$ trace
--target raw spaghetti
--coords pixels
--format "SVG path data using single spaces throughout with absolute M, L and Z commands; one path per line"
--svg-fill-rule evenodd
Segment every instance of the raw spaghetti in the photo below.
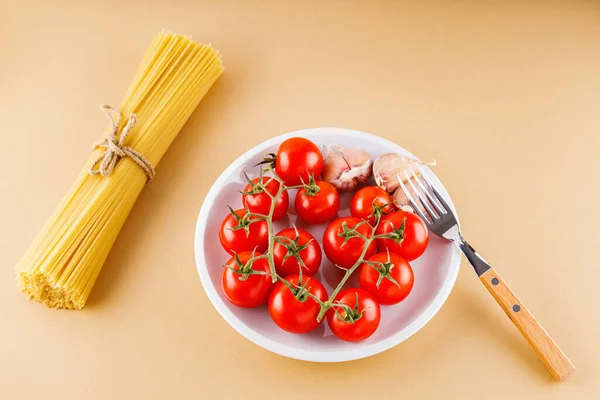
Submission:
M 156 166 L 192 112 L 222 72 L 222 65 L 219 53 L 210 46 L 196 43 L 188 37 L 162 32 L 153 39 L 124 97 L 115 117 L 120 123 L 116 130 L 122 134 L 125 128 L 125 140 L 120 144 L 130 152 L 123 152 L 108 142 L 113 129 L 109 129 L 93 150 L 89 160 L 66 196 L 16 267 L 18 286 L 33 300 L 53 308 L 80 309 L 84 306 L 106 258 L 122 226 L 146 182 L 152 177 Z M 108 158 L 103 171 L 96 172 L 104 158 Z M 135 156 L 141 156 L 148 163 L 145 167 Z

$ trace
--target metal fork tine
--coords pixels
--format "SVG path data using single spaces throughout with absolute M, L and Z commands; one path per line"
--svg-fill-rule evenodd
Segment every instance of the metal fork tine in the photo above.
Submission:
M 413 192 L 417 194 L 421 203 L 426 209 L 430 216 L 432 220 L 432 221 L 440 218 L 440 217 L 437 212 L 436 214 L 433 210 L 429 205 L 429 203 L 425 197 L 424 197 L 413 183 L 411 177 L 405 169 L 404 173 L 408 180 L 408 182 L 413 190 Z M 418 181 L 418 177 L 416 176 L 412 170 L 411 171 L 412 173 L 414 178 Z
M 447 212 L 432 195 L 429 189 L 424 185 L 422 181 L 415 172 L 409 164 L 408 170 L 410 170 L 415 180 L 426 195 L 429 201 L 434 208 L 438 215 L 446 214 Z M 432 188 L 431 182 L 427 181 L 427 185 Z M 423 170 L 420 168 L 421 176 L 424 176 Z
M 431 188 L 437 200 L 441 205 L 445 211 L 444 213 L 448 213 L 451 212 L 451 209 L 447 203 L 426 174 L 422 167 L 420 165 L 416 166 L 418 167 L 421 173 L 421 175 L 425 180 Z
M 403 191 L 416 213 L 428 224 L 432 224 L 433 219 L 430 221 L 421 210 L 421 209 L 415 200 L 407 189 L 399 175 L 397 175 L 397 178 Z
M 418 183 L 421 189 L 425 194 L 429 200 L 429 202 L 436 212 L 440 217 L 444 214 L 446 214 L 446 210 L 440 205 L 435 197 L 431 195 L 431 190 L 426 187 L 428 186 L 431 187 L 431 182 L 426 182 L 427 186 L 424 185 L 421 179 L 413 169 L 411 165 L 409 165 L 408 168 L 413 175 L 414 180 Z M 423 176 L 423 171 L 421 168 L 421 176 Z

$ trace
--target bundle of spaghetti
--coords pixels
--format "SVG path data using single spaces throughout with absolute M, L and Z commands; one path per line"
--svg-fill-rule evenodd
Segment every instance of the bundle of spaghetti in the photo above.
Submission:
M 91 174 L 110 147 L 98 145 L 66 196 L 16 267 L 18 285 L 31 299 L 52 308 L 80 309 L 84 306 L 101 269 L 118 234 L 143 187 L 151 176 L 148 171 L 131 157 L 117 153 L 116 163 L 110 174 Z M 195 108 L 222 72 L 222 65 L 219 53 L 210 46 L 196 43 L 188 37 L 162 32 L 153 39 L 118 109 L 123 118 L 116 130 L 122 134 L 127 131 L 124 145 L 140 154 L 153 170 Z M 104 140 L 112 133 L 110 129 L 104 134 Z M 135 122 L 128 119 L 134 114 Z

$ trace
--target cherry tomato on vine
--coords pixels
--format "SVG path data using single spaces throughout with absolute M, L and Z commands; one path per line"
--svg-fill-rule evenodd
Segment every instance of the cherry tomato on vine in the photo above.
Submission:
M 427 227 L 420 217 L 413 213 L 405 211 L 396 211 L 384 217 L 381 221 L 376 231 L 376 235 L 385 234 L 394 234 L 394 238 L 376 240 L 378 251 L 382 252 L 388 251 L 398 254 L 408 261 L 412 261 L 424 253 L 428 244 L 428 240 L 429 236 Z
M 356 192 L 352 199 L 350 207 L 351 215 L 368 221 L 370 225 L 374 225 L 379 214 L 380 218 L 394 210 L 392 198 L 386 191 L 376 186 L 368 186 L 360 189 Z
M 316 239 L 308 232 L 304 230 L 296 228 L 288 228 L 277 233 L 273 250 L 273 259 L 277 273 L 281 276 L 286 276 L 299 273 L 300 266 L 297 257 L 301 259 L 304 265 L 301 273 L 311 276 L 316 273 L 321 263 L 322 258 L 321 249 Z
M 302 181 L 307 182 L 311 176 L 318 177 L 321 173 L 323 165 L 323 157 L 321 152 L 316 144 L 309 140 L 301 137 L 295 137 L 285 140 L 279 147 L 276 155 L 275 164 L 275 171 L 279 177 L 283 180 L 286 186 L 293 186 L 302 184 Z
M 383 253 L 378 253 L 368 258 L 367 262 L 361 264 L 359 278 L 360 286 L 373 294 L 379 303 L 383 305 L 390 305 L 399 303 L 409 295 L 414 285 L 414 275 L 411 267 L 405 259 L 394 253 L 385 252 Z
M 295 208 L 300 218 L 306 222 L 312 224 L 317 224 L 326 222 L 335 217 L 340 207 L 340 199 L 337 189 L 329 183 L 324 181 L 314 181 L 311 176 L 309 185 L 300 189 L 296 195 L 295 202 Z
M 381 315 L 379 304 L 373 295 L 364 289 L 356 288 L 350 288 L 341 291 L 336 297 L 334 303 L 340 303 L 347 306 L 332 305 L 327 314 L 327 318 L 328 324 L 333 333 L 339 338 L 345 341 L 352 342 L 358 342 L 366 339 L 372 335 L 379 326 Z
M 302 276 L 302 285 L 300 285 L 300 276 L 296 274 L 284 278 L 295 288 L 292 290 L 281 281 L 276 284 L 271 293 L 268 303 L 269 314 L 278 327 L 286 331 L 292 333 L 306 333 L 312 331 L 321 324 L 317 319 L 320 309 L 319 303 L 312 298 L 308 296 L 308 291 L 324 303 L 328 297 L 325 287 L 317 280 L 309 276 Z
M 223 291 L 228 300 L 234 304 L 241 307 L 248 308 L 258 307 L 266 302 L 273 287 L 271 276 L 267 274 L 269 271 L 269 266 L 267 260 L 263 258 L 250 261 L 253 257 L 262 255 L 251 251 L 247 251 L 237 254 L 229 260 L 223 270 L 221 282 Z
M 242 195 L 242 204 L 247 205 L 249 210 L 253 213 L 265 215 L 269 214 L 272 202 L 271 198 L 259 184 L 260 178 L 254 178 L 245 188 Z M 287 191 L 283 191 L 275 204 L 272 220 L 276 221 L 280 219 L 286 214 L 289 203 L 289 196 Z M 277 194 L 281 184 L 275 179 L 268 177 L 262 177 L 262 183 L 268 193 L 274 196 Z
M 359 260 L 365 246 L 365 242 L 361 237 L 355 236 L 357 232 L 368 238 L 371 236 L 372 228 L 364 221 L 355 217 L 343 217 L 332 221 L 326 229 L 323 238 L 323 249 L 328 259 L 334 264 L 342 268 L 349 269 Z M 376 249 L 375 241 L 371 241 L 363 257 L 367 258 L 375 253 Z
M 265 220 L 249 216 L 244 209 L 234 210 L 230 208 L 230 214 L 225 217 L 220 226 L 219 237 L 221 244 L 226 251 L 231 254 L 255 250 L 259 252 L 266 252 L 268 245 L 268 226 Z

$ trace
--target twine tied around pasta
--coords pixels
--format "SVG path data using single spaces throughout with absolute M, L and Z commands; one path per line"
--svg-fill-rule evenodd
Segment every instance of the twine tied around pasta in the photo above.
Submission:
M 120 159 L 124 157 L 129 157 L 143 169 L 149 181 L 154 178 L 155 171 L 151 163 L 141 154 L 132 148 L 124 145 L 127 136 L 137 120 L 135 113 L 130 115 L 119 137 L 117 138 L 118 133 L 122 120 L 121 111 L 108 105 L 99 105 L 112 126 L 112 130 L 104 139 L 94 144 L 93 150 L 100 147 L 106 149 L 92 164 L 89 171 L 90 175 L 95 175 L 99 174 L 107 178 L 112 172 Z

